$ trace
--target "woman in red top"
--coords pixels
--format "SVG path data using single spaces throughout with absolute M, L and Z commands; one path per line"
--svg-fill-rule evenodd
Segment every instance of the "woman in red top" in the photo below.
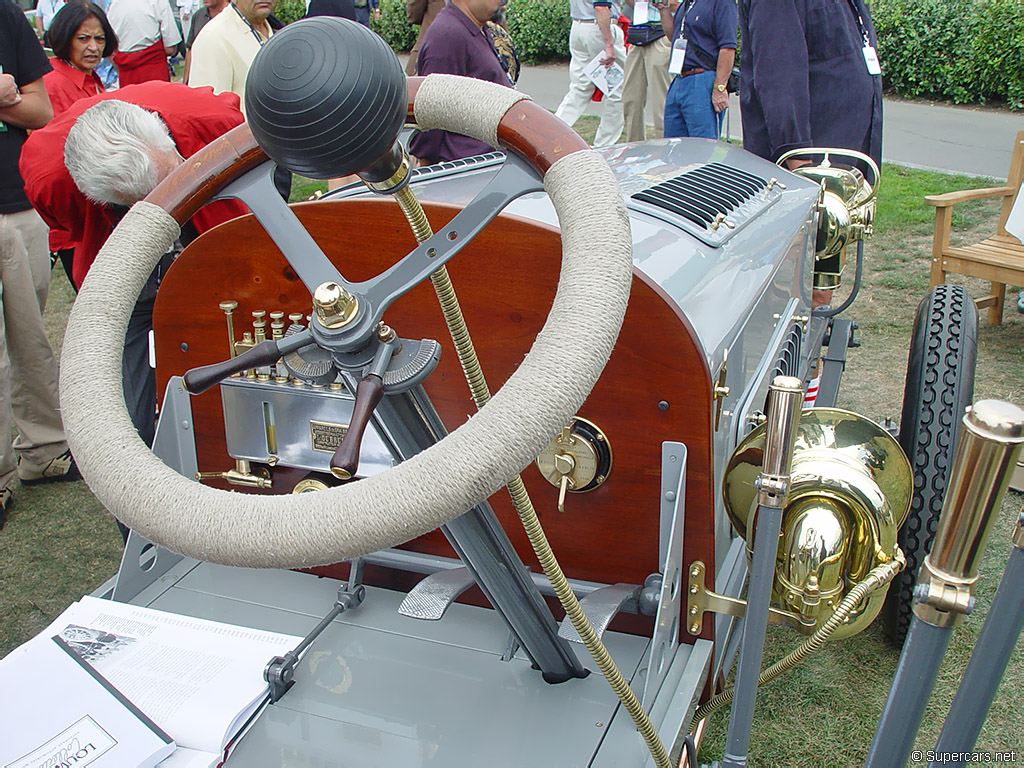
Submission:
M 44 83 L 56 117 L 79 99 L 96 95 L 104 91 L 101 81 L 94 71 L 104 57 L 110 57 L 117 49 L 117 38 L 103 10 L 93 2 L 76 2 L 66 4 L 55 16 L 49 30 L 49 40 L 55 56 L 49 60 L 54 70 L 44 75 Z
M 53 70 L 44 75 L 43 80 L 56 117 L 65 111 L 76 101 L 104 92 L 103 84 L 94 71 L 103 58 L 111 56 L 117 49 L 118 40 L 103 10 L 93 2 L 72 2 L 66 4 L 54 17 L 48 32 L 48 39 L 55 55 L 49 60 Z M 65 232 L 51 228 L 49 239 L 49 250 L 60 258 L 70 280 L 74 245 Z

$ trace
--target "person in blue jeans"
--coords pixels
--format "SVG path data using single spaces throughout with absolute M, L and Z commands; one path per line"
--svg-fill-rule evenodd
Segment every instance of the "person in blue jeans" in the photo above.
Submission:
M 654 3 L 660 12 L 662 27 L 672 40 L 672 51 L 669 66 L 670 74 L 674 76 L 666 98 L 664 125 L 664 137 L 700 137 L 717 139 L 720 134 L 724 110 L 729 106 L 726 87 L 735 59 L 738 20 L 735 0 L 684 0 L 676 6 L 671 1 Z

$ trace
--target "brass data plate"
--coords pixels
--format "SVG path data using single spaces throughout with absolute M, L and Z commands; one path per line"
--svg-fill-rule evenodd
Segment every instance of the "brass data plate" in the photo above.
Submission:
M 311 442 L 313 450 L 333 454 L 343 439 L 348 430 L 349 425 L 310 420 L 310 426 Z

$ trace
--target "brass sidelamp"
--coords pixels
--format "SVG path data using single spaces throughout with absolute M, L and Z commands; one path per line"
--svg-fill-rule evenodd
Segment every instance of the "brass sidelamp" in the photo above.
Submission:
M 822 189 L 818 205 L 818 221 L 815 246 L 814 289 L 834 289 L 840 286 L 846 258 L 845 250 L 848 245 L 864 239 L 872 234 L 880 175 L 878 167 L 869 156 L 852 150 L 820 148 L 805 148 L 785 152 L 776 163 L 784 167 L 787 160 L 794 157 L 819 159 L 818 162 L 796 168 L 792 172 L 816 182 Z M 857 164 L 832 161 L 833 154 L 845 160 L 854 160 L 869 170 L 870 180 Z

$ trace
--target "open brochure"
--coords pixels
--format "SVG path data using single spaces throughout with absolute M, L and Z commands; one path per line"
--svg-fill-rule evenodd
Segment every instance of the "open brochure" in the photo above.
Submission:
M 180 754 L 173 755 L 167 764 L 174 766 L 217 765 L 223 758 L 225 748 L 254 712 L 269 699 L 269 687 L 262 675 L 268 660 L 295 647 L 301 638 L 194 618 L 87 596 L 67 609 L 47 630 L 46 636 L 57 635 L 177 742 Z
M 0 767 L 5 768 L 50 768 L 54 766 L 89 765 L 98 768 L 151 767 L 175 751 L 175 744 L 169 736 L 128 700 L 109 682 L 73 652 L 61 638 L 44 635 L 12 652 L 0 664 Z
M 624 69 L 614 62 L 609 66 L 605 66 L 600 62 L 605 53 L 602 51 L 593 58 L 584 68 L 584 74 L 606 95 L 613 94 L 621 88 L 624 80 Z

